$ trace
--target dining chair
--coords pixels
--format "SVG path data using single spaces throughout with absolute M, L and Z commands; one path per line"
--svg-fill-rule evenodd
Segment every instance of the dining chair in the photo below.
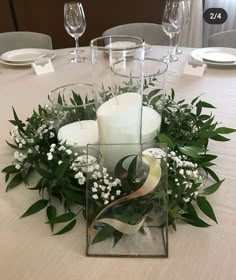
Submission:
M 102 33 L 102 36 L 119 35 L 124 35 L 140 37 L 147 43 L 153 45 L 169 45 L 169 38 L 164 32 L 161 25 L 160 24 L 150 23 L 129 23 L 127 24 L 119 25 L 108 29 Z
M 52 44 L 52 40 L 50 36 L 45 34 L 33 32 L 25 31 L 18 31 L 14 32 L 10 32 L 0 33 L 0 54 L 5 53 L 3 52 L 10 51 L 15 49 L 28 48 L 34 48 L 51 49 L 53 48 Z
M 225 31 L 217 33 L 214 34 L 210 36 L 208 43 L 208 46 L 211 47 L 225 47 L 236 48 L 236 30 L 231 30 L 229 31 Z

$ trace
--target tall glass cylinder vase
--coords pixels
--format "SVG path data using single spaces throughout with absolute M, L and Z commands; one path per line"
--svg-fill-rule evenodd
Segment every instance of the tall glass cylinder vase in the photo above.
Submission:
M 166 72 L 168 67 L 167 63 L 157 59 L 148 57 L 145 57 L 143 67 L 144 82 L 143 85 L 143 96 L 142 119 L 142 130 L 141 135 L 142 143 L 147 142 L 153 141 L 156 136 L 157 132 L 159 132 L 161 128 L 162 114 L 162 110 L 164 105 L 165 89 L 165 84 Z M 114 72 L 118 75 L 120 75 L 120 69 L 122 69 L 122 61 L 117 61 L 114 66 Z M 133 84 L 138 84 L 139 77 L 132 76 L 132 80 Z M 130 77 L 127 75 L 127 79 Z
M 162 118 L 162 112 L 165 100 L 165 88 L 166 74 L 168 66 L 165 62 L 154 58 L 145 58 L 144 65 L 144 80 L 143 103 L 142 126 L 142 143 L 147 142 L 153 141 L 157 134 L 161 130 Z
M 144 42 L 141 38 L 126 36 L 107 36 L 94 39 L 90 42 L 93 71 L 93 78 L 94 90 L 97 108 L 97 117 L 99 133 L 99 140 L 100 144 L 131 143 L 141 143 L 142 107 L 143 83 Z M 102 149 L 102 153 L 108 169 L 112 170 L 114 166 L 114 162 L 117 162 L 123 155 L 121 151 L 116 147 L 105 145 Z

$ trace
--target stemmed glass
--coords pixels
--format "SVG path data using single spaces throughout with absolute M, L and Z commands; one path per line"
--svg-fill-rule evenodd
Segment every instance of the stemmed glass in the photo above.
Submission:
M 191 5 L 191 4 L 190 0 L 181 0 L 181 4 L 183 9 L 183 17 L 184 17 L 181 28 L 180 32 L 179 31 L 176 35 L 176 54 L 182 54 L 183 52 L 182 50 L 178 48 L 179 44 L 180 34 L 185 28 L 187 25 L 190 19 Z
M 183 24 L 183 7 L 180 0 L 167 0 L 162 18 L 162 26 L 163 30 L 170 38 L 170 46 L 169 55 L 164 57 L 162 61 L 171 62 L 176 61 L 179 59 L 176 55 L 176 45 L 173 40 L 178 32 L 180 32 L 181 28 Z
M 79 63 L 83 62 L 88 59 L 84 58 L 86 57 L 81 57 L 79 53 L 79 37 L 82 36 L 85 31 L 86 27 L 86 22 L 82 4 L 79 2 L 68 2 L 64 4 L 64 26 L 67 33 L 75 39 L 75 44 L 76 48 L 75 57 L 70 60 L 71 62 L 75 63 Z

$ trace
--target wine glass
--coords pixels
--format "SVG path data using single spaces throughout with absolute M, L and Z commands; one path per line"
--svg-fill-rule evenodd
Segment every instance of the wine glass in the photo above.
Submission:
M 164 12 L 162 18 L 162 26 L 163 30 L 170 38 L 170 46 L 169 55 L 164 57 L 162 61 L 171 62 L 176 61 L 179 59 L 176 55 L 176 45 L 173 40 L 178 32 L 180 31 L 183 24 L 183 7 L 180 0 L 167 0 L 165 5 Z
M 84 58 L 86 57 L 81 57 L 78 50 L 79 48 L 79 37 L 82 36 L 85 31 L 86 27 L 86 22 L 82 4 L 79 2 L 68 2 L 64 4 L 64 26 L 67 33 L 75 39 L 75 43 L 76 49 L 75 57 L 70 60 L 71 62 L 75 63 L 79 63 L 83 62 L 88 59 Z
M 176 54 L 182 54 L 183 52 L 182 50 L 178 48 L 179 45 L 180 33 L 183 32 L 183 31 L 187 25 L 190 19 L 191 5 L 191 4 L 190 0 L 181 0 L 181 4 L 183 9 L 183 16 L 184 18 L 182 24 L 183 22 L 180 32 L 176 34 Z

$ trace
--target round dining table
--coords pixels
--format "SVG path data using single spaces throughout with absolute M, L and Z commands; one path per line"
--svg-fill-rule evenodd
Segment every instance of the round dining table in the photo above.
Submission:
M 205 228 L 200 228 L 185 224 L 177 224 L 177 230 L 169 229 L 169 258 L 136 258 L 86 257 L 86 223 L 81 217 L 73 230 L 63 235 L 52 236 L 49 226 L 45 222 L 46 218 L 44 210 L 26 218 L 20 219 L 20 217 L 32 203 L 39 199 L 38 192 L 28 190 L 23 184 L 6 193 L 5 174 L 1 173 L 0 182 L 0 279 L 7 280 L 110 280 L 236 280 L 235 262 L 236 258 L 236 132 L 228 135 L 231 140 L 227 142 L 220 142 L 210 141 L 209 146 L 209 152 L 217 155 L 214 170 L 220 178 L 225 180 L 218 191 L 208 197 L 217 217 L 218 225 L 204 217 L 212 226 Z M 90 51 L 89 47 L 84 47 L 83 56 L 87 57 L 88 61 L 78 64 L 70 63 L 70 49 L 62 49 L 54 50 L 56 56 L 51 60 L 55 71 L 37 76 L 31 66 L 17 67 L 0 64 L 0 106 L 1 122 L 0 145 L 0 170 L 13 162 L 13 150 L 7 145 L 6 140 L 10 141 L 9 131 L 13 127 L 9 122 L 13 117 L 12 106 L 23 121 L 32 114 L 33 108 L 48 103 L 48 95 L 51 90 L 60 86 L 73 83 L 91 83 L 91 70 Z M 202 76 L 188 75 L 182 73 L 186 62 L 191 60 L 191 48 L 184 48 L 177 62 L 169 63 L 166 78 L 166 92 L 174 88 L 176 95 L 176 99 L 185 99 L 188 103 L 195 97 L 201 95 L 201 99 L 214 105 L 217 109 L 212 109 L 214 115 L 220 126 L 236 128 L 236 66 L 221 67 L 217 65 L 213 67 L 209 65 Z M 145 55 L 154 58 L 160 58 L 167 53 L 169 47 L 161 46 L 152 46 L 152 50 Z M 34 178 L 31 178 L 30 185 L 34 183 Z

